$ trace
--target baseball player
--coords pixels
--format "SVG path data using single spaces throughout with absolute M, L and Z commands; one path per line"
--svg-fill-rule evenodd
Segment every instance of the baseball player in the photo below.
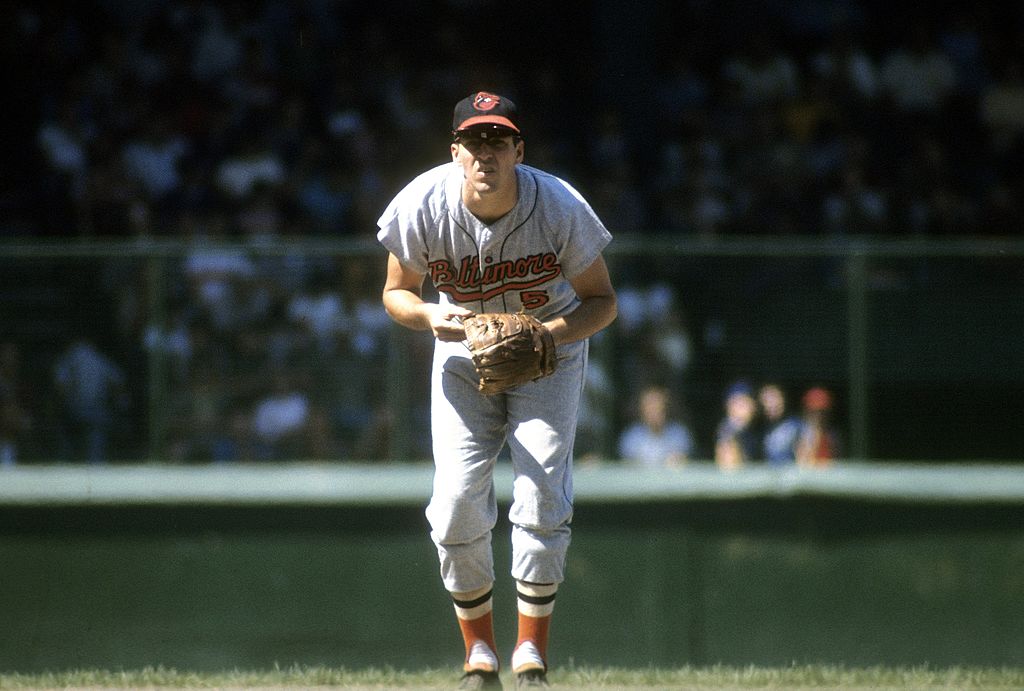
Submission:
M 459 688 L 501 688 L 492 619 L 494 571 L 491 537 L 498 515 L 492 476 L 498 454 L 507 442 L 514 476 L 512 509 L 512 572 L 517 588 L 518 638 L 510 660 L 517 688 L 546 687 L 548 634 L 557 589 L 562 583 L 572 515 L 572 453 L 590 337 L 616 318 L 616 297 L 601 253 L 612 237 L 586 201 L 566 181 L 524 164 L 524 141 L 515 104 L 504 96 L 480 91 L 458 102 L 454 110 L 450 161 L 417 176 L 393 199 L 379 219 L 378 239 L 389 252 L 383 303 L 392 319 L 410 329 L 430 330 L 435 338 L 431 394 L 432 448 L 435 466 L 432 496 L 426 511 L 439 557 L 442 582 L 451 595 L 465 646 L 464 674 Z M 524 312 L 538 319 L 553 337 L 558 367 L 550 375 L 489 396 L 481 391 L 461 320 L 487 312 Z M 440 295 L 437 304 L 422 299 L 422 287 L 427 276 Z

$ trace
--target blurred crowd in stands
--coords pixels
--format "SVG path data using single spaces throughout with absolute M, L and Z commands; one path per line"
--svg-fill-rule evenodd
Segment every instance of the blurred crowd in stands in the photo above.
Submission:
M 394 421 L 381 381 L 370 376 L 389 354 L 388 323 L 379 304 L 379 257 L 253 255 L 208 244 L 217 239 L 263 248 L 283 238 L 372 238 L 381 208 L 412 174 L 446 158 L 451 105 L 470 91 L 485 87 L 513 97 L 522 108 L 529 162 L 562 175 L 583 191 L 615 235 L 894 237 L 1017 236 L 1024 216 L 1024 10 L 983 4 L 937 3 L 917 9 L 870 0 L 640 3 L 424 0 L 367 3 L 339 1 L 96 0 L 77 4 L 5 2 L 4 51 L 13 70 L 12 152 L 5 169 L 0 233 L 5 239 L 180 238 L 191 243 L 186 256 L 165 265 L 166 319 L 156 324 L 149 311 L 145 265 L 117 265 L 102 276 L 109 319 L 69 329 L 44 376 L 60 404 L 40 405 L 39 371 L 18 372 L 19 351 L 34 347 L 9 333 L 0 354 L 0 459 L 15 460 L 18 437 L 35 438 L 34 456 L 107 460 L 112 416 L 153 404 L 146 393 L 154 375 L 144 364 L 160 352 L 168 388 L 165 458 L 181 461 L 383 457 Z M 653 305 L 678 302 L 670 287 L 645 285 L 643 267 L 623 267 L 620 335 L 682 378 L 694 348 L 680 313 L 668 309 L 657 339 L 628 321 Z M 641 357 L 612 374 L 594 366 L 590 407 L 613 394 L 637 402 L 647 360 Z M 585 411 L 580 434 L 600 436 L 608 420 Z M 30 436 L 47 410 L 62 434 Z M 713 456 L 718 432 L 689 430 Z M 75 408 L 89 395 L 103 401 L 104 413 Z M 137 438 L 126 455 L 144 456 L 149 446 Z M 430 346 L 415 339 L 409 346 L 421 356 Z M 93 433 L 81 432 L 91 414 Z
M 764 383 L 755 391 L 748 381 L 741 380 L 730 385 L 724 397 L 723 414 L 716 428 L 710 458 L 725 472 L 760 464 L 775 468 L 794 466 L 809 468 L 824 468 L 843 455 L 842 439 L 833 419 L 833 395 L 828 389 L 818 386 L 808 388 L 801 397 L 799 410 L 790 404 L 789 395 L 783 387 L 773 382 Z M 642 468 L 677 468 L 685 466 L 690 460 L 703 458 L 690 422 L 674 397 L 670 388 L 662 385 L 647 385 L 638 395 L 634 421 L 625 428 L 618 440 L 617 459 Z
M 30 174 L 9 205 L 5 234 L 104 236 L 193 233 L 199 228 L 233 237 L 367 233 L 387 199 L 412 172 L 444 156 L 451 104 L 480 83 L 516 97 L 523 108 L 531 159 L 571 176 L 619 232 L 938 235 L 1015 234 L 1021 210 L 1024 61 L 1021 8 L 962 3 L 935 3 L 918 10 L 867 1 L 729 3 L 635 3 L 625 10 L 608 1 L 561 7 L 526 1 L 511 14 L 500 3 L 447 1 L 394 3 L 171 0 L 140 2 L 110 0 L 70 4 L 13 3 L 5 38 L 13 45 L 21 109 L 27 107 L 43 159 L 15 174 Z M 509 46 L 481 41 L 473 30 L 489 15 L 508 20 Z M 617 13 L 648 21 L 640 46 L 609 38 L 628 30 Z

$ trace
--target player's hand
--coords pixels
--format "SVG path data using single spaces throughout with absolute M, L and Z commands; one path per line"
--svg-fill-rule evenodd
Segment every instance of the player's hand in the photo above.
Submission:
M 461 320 L 474 315 L 473 311 L 454 305 L 445 305 L 437 304 L 430 306 L 430 311 L 428 317 L 430 327 L 434 335 L 438 340 L 446 342 L 455 342 L 465 340 L 466 336 L 464 327 Z

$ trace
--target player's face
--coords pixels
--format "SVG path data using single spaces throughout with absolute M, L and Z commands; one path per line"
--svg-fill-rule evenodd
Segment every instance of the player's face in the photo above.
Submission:
M 508 137 L 491 137 L 486 139 L 475 137 L 461 138 L 452 144 L 451 148 L 453 159 L 462 166 L 467 185 L 480 195 L 502 191 L 515 181 L 515 166 L 523 160 L 523 141 Z

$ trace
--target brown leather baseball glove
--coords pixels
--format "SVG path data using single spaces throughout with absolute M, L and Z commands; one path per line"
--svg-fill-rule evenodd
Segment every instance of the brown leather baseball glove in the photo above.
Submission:
M 470 351 L 479 377 L 479 390 L 486 395 L 499 393 L 515 386 L 550 375 L 555 371 L 556 362 L 554 339 L 549 330 L 535 318 L 524 313 L 485 313 L 466 318 L 463 322 L 466 333 L 466 344 Z

